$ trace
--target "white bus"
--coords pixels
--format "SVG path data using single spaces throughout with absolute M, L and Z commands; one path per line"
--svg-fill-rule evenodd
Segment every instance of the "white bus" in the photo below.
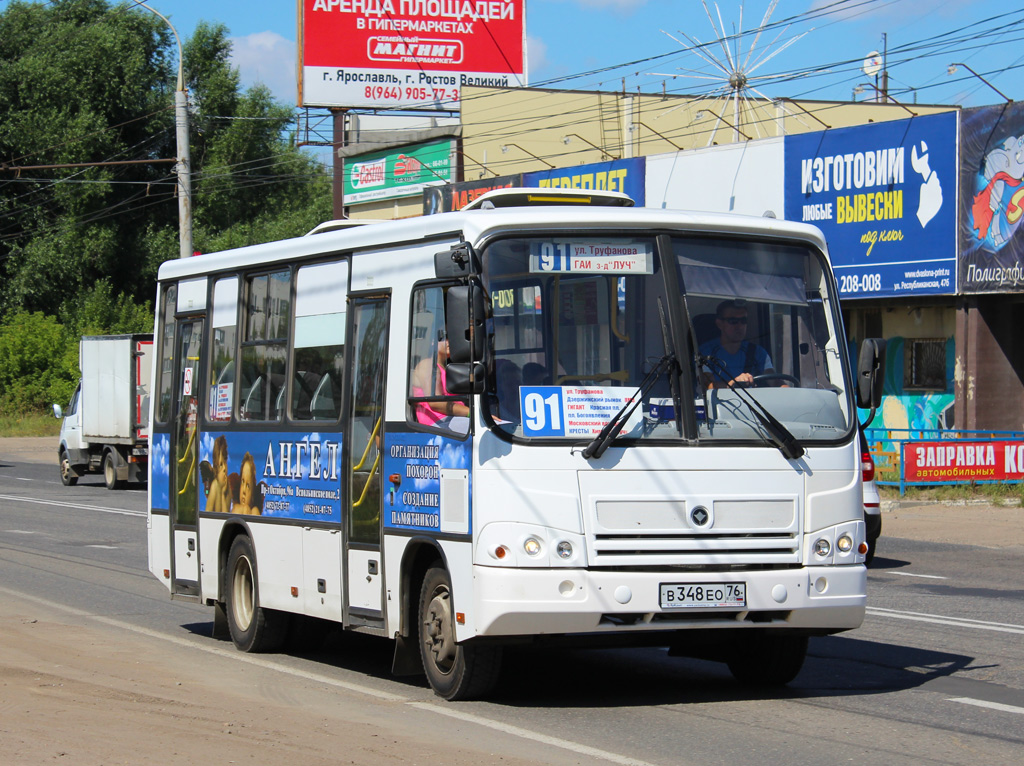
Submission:
M 450 700 L 484 696 L 497 681 L 503 644 L 583 640 L 650 645 L 724 661 L 741 682 L 786 684 L 802 667 L 808 638 L 858 627 L 866 609 L 865 539 L 856 408 L 878 400 L 877 353 L 861 353 L 856 392 L 825 242 L 817 228 L 778 220 L 631 208 L 621 195 L 520 190 L 478 200 L 471 210 L 340 230 L 164 263 L 159 270 L 148 517 L 150 569 L 176 597 L 215 606 L 215 629 L 244 651 L 272 651 L 298 630 L 327 621 L 395 640 L 395 673 L 424 673 L 436 693 Z

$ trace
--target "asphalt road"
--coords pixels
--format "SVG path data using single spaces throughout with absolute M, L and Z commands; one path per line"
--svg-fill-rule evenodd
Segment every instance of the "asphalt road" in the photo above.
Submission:
M 1024 735 L 1024 548 L 970 546 L 884 536 L 869 576 L 870 610 L 860 630 L 812 640 L 805 668 L 788 689 L 770 694 L 750 692 L 735 683 L 724 665 L 668 656 L 665 649 L 524 651 L 511 657 L 493 701 L 451 704 L 435 698 L 422 681 L 390 677 L 391 645 L 382 640 L 333 632 L 322 650 L 255 657 L 236 653 L 230 643 L 210 638 L 212 610 L 197 605 L 170 601 L 163 586 L 147 572 L 145 489 L 108 492 L 98 477 L 82 479 L 75 488 L 61 487 L 55 466 L 0 460 L 0 596 L 32 600 L 105 632 L 112 643 L 127 634 L 163 644 L 168 657 L 200 658 L 212 672 L 230 674 L 243 664 L 279 697 L 299 705 L 329 703 L 389 732 L 427 732 L 456 748 L 472 745 L 515 756 L 516 762 L 654 764 L 738 763 L 819 764 L 827 761 L 902 764 L 1007 764 L 1020 762 Z

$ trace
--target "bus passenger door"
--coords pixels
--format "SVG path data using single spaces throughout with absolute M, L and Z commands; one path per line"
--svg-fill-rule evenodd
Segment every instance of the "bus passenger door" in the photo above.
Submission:
M 197 515 L 199 492 L 197 485 L 199 478 L 199 392 L 201 383 L 198 370 L 204 321 L 200 318 L 177 321 L 174 387 L 172 391 L 173 409 L 169 505 L 173 555 L 172 594 L 199 595 L 199 561 Z
M 347 611 L 346 623 L 381 626 L 383 619 L 381 540 L 383 417 L 384 413 L 389 299 L 385 296 L 352 297 L 349 311 L 348 346 L 350 379 L 348 421 L 344 433 L 347 534 L 345 573 Z

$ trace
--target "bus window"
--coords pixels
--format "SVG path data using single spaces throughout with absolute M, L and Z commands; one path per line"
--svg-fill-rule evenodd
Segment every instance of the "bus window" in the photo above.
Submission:
M 163 295 L 163 311 L 161 319 L 162 330 L 159 369 L 158 397 L 156 409 L 156 419 L 160 424 L 169 422 L 171 410 L 171 392 L 174 375 L 173 370 L 174 338 L 175 321 L 174 320 L 177 297 L 177 286 L 172 284 L 165 287 Z
M 445 336 L 444 289 L 438 285 L 413 290 L 409 366 L 408 409 L 407 416 L 409 423 L 464 434 L 469 431 L 469 407 L 465 400 L 449 395 L 446 386 L 447 341 Z
M 219 422 L 230 422 L 233 396 L 237 331 L 238 277 L 232 277 L 217 280 L 214 287 L 211 328 L 212 334 L 210 376 L 210 385 L 208 393 L 208 420 Z
M 242 369 L 239 375 L 238 414 L 240 419 L 262 421 L 280 420 L 283 409 L 283 398 L 285 391 L 286 351 L 291 311 L 290 302 L 290 271 L 284 271 L 252 277 L 247 280 L 247 297 L 245 321 L 245 336 L 242 341 L 241 358 Z
M 294 345 L 294 357 L 292 369 L 291 418 L 298 420 L 337 420 L 340 414 L 341 389 L 345 336 L 346 302 L 348 279 L 348 263 L 341 261 L 302 267 L 298 270 L 296 280 Z

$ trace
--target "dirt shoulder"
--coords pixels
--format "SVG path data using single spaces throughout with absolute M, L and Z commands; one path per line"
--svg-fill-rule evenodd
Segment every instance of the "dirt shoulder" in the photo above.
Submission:
M 1024 547 L 1024 508 L 994 504 L 971 502 L 957 502 L 926 504 L 921 503 L 891 502 L 888 511 L 882 513 L 882 537 L 904 538 L 939 543 L 962 544 L 996 548 L 1015 547 Z
M 55 435 L 45 437 L 0 437 L 0 461 L 21 462 L 57 465 L 57 455 L 59 440 Z

